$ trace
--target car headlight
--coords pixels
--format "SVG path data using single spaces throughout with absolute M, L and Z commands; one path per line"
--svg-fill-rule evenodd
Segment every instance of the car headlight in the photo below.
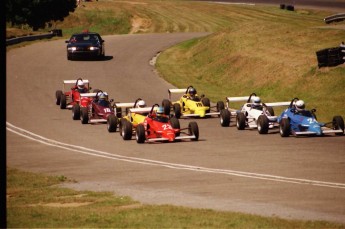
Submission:
M 95 47 L 93 46 L 89 48 L 91 51 L 95 50 L 99 50 L 99 47 Z
M 67 50 L 72 51 L 76 51 L 76 47 L 71 47 L 67 48 Z

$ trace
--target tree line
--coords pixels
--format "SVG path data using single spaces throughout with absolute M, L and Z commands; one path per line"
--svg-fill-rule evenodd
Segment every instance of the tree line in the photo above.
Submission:
M 68 16 L 70 12 L 74 12 L 77 6 L 76 0 L 6 0 L 6 22 L 10 22 L 13 26 L 18 25 L 29 25 L 35 31 L 41 28 L 45 28 L 46 23 L 54 21 L 62 21 Z

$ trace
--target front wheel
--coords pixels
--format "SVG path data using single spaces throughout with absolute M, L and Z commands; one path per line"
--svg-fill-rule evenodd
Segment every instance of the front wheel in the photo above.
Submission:
M 258 118 L 257 123 L 257 127 L 259 134 L 267 134 L 269 129 L 269 121 L 267 117 L 268 116 L 262 115 L 261 114 Z
M 118 123 L 118 121 L 117 117 L 113 114 L 112 114 L 108 116 L 107 119 L 107 128 L 108 132 L 116 132 L 117 127 Z
M 132 123 L 128 122 L 130 121 L 124 120 L 123 120 L 122 124 L 121 133 L 123 140 L 131 140 L 132 136 Z
M 198 141 L 199 137 L 199 131 L 198 126 L 196 122 L 190 122 L 188 126 L 188 131 L 189 135 L 192 135 L 190 136 L 194 135 L 196 137 L 191 140 L 193 141 Z
M 344 121 L 342 117 L 343 116 L 334 116 L 333 119 L 332 124 L 333 122 L 333 129 L 336 130 L 342 130 L 342 133 L 336 133 L 336 135 L 343 135 L 344 133 Z
M 281 119 L 279 127 L 279 130 L 281 137 L 288 137 L 290 134 L 290 123 L 289 119 L 285 118 Z
M 56 93 L 56 105 L 60 105 L 61 97 L 61 95 L 64 93 L 60 90 L 57 90 Z
M 89 118 L 88 114 L 88 110 L 87 107 L 81 107 L 80 110 L 80 115 L 81 123 L 84 124 L 88 124 Z
M 65 94 L 61 94 L 60 101 L 60 109 L 66 109 L 67 105 L 67 99 Z
M 202 98 L 201 102 L 202 102 L 203 105 L 209 107 L 209 109 L 205 111 L 207 112 L 205 113 L 210 113 L 210 100 L 207 98 Z
M 75 104 L 74 106 L 73 104 L 72 111 L 72 119 L 75 120 L 80 120 L 80 108 L 79 104 Z
M 136 128 L 136 139 L 137 143 L 144 143 L 145 141 L 145 127 L 143 125 L 139 124 Z
M 223 101 L 218 101 L 217 104 L 217 111 L 220 112 L 221 110 L 225 109 L 225 106 Z
M 230 111 L 227 109 L 224 109 L 220 110 L 220 123 L 222 127 L 225 127 L 230 125 L 230 121 L 231 115 Z
M 237 114 L 236 121 L 236 125 L 238 130 L 243 130 L 245 129 L 246 121 L 246 117 L 244 113 L 241 112 Z

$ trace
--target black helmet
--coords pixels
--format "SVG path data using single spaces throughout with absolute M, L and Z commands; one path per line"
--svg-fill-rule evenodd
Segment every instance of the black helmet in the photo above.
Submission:
M 195 88 L 190 88 L 189 90 L 189 94 L 194 96 L 194 94 L 195 96 L 197 92 Z

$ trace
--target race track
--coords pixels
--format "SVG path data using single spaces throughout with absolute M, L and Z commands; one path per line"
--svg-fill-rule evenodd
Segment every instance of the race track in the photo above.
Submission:
M 73 121 L 71 110 L 61 110 L 55 103 L 55 91 L 62 88 L 62 80 L 80 77 L 91 80 L 91 86 L 106 91 L 115 101 L 132 102 L 139 97 L 145 99 L 148 104 L 159 103 L 168 96 L 167 89 L 174 87 L 157 76 L 149 61 L 159 52 L 179 42 L 195 37 L 208 35 L 201 33 L 179 33 L 173 34 L 123 35 L 104 36 L 106 43 L 106 61 L 67 61 L 64 40 L 42 42 L 7 52 L 7 166 L 29 171 L 57 175 L 63 175 L 79 182 L 68 186 L 77 189 L 84 189 L 96 191 L 111 191 L 121 195 L 128 195 L 144 203 L 157 204 L 170 204 L 230 211 L 236 211 L 294 219 L 326 220 L 345 223 L 345 137 L 323 137 L 281 138 L 276 131 L 267 135 L 259 135 L 256 130 L 239 131 L 232 125 L 228 128 L 220 127 L 218 118 L 197 120 L 200 132 L 200 141 L 171 143 L 138 144 L 134 141 L 123 141 L 118 132 L 109 134 L 104 124 L 91 125 L 83 125 L 78 121 Z M 181 126 L 186 126 L 190 120 L 181 120 Z

